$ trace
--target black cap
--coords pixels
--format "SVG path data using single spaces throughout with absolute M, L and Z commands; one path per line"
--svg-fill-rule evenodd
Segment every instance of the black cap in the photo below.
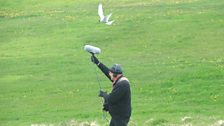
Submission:
M 122 69 L 120 64 L 114 64 L 110 69 L 111 72 L 117 74 L 122 74 Z

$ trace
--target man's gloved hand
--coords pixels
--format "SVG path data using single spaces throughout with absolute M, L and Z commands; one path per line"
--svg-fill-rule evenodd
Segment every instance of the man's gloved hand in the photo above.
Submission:
M 109 111 L 109 104 L 108 103 L 104 103 L 103 106 L 103 110 L 105 111 Z
M 105 92 L 101 90 L 99 91 L 99 95 L 97 96 L 102 97 L 106 98 L 108 94 Z
M 91 56 L 91 60 L 94 64 L 98 65 L 99 64 L 99 60 L 96 58 L 94 54 Z
M 99 95 L 97 96 L 105 98 L 104 99 L 103 110 L 105 111 L 109 111 L 109 107 L 108 100 L 109 95 L 104 91 L 100 90 L 99 93 Z

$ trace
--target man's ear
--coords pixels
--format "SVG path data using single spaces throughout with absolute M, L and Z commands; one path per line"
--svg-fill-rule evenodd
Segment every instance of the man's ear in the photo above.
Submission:
M 113 77 L 117 77 L 118 75 L 119 74 L 113 73 Z

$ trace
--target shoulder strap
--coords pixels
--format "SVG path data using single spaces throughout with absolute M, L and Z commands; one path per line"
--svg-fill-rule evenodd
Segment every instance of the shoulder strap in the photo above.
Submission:
M 121 82 L 121 81 L 125 80 L 129 82 L 129 80 L 125 77 L 123 77 L 119 79 L 117 83 Z

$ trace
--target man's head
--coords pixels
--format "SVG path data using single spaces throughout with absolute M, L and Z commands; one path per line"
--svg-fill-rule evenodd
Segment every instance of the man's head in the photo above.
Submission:
M 114 64 L 110 69 L 110 73 L 109 74 L 112 80 L 116 80 L 118 76 L 119 78 L 120 74 L 121 76 L 123 71 L 122 70 L 121 65 L 117 64 Z

